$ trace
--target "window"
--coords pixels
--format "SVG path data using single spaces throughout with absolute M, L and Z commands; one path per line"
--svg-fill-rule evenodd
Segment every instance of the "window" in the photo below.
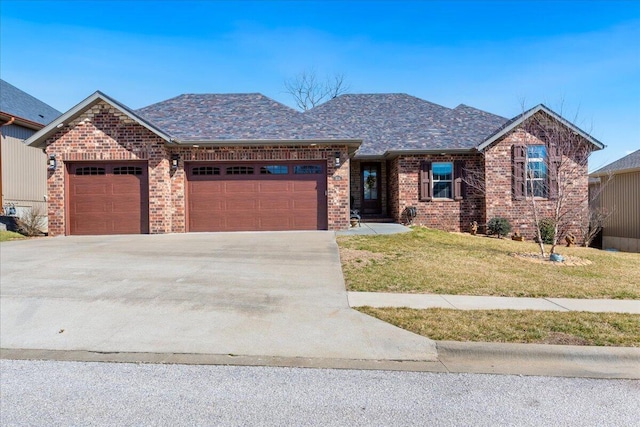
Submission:
M 142 167 L 132 166 L 123 166 L 121 167 L 114 167 L 113 172 L 114 175 L 142 175 L 143 171 L 142 172 Z
M 433 195 L 434 198 L 442 198 L 453 199 L 453 164 L 449 162 L 445 163 L 433 163 L 432 167 Z
M 75 174 L 78 175 L 105 175 L 105 168 L 101 167 L 81 167 L 76 169 Z
M 254 172 L 254 168 L 249 166 L 234 166 L 230 167 L 227 167 L 226 172 L 227 175 L 252 175 Z
M 297 174 L 321 174 L 322 172 L 322 166 L 318 165 L 298 165 L 294 166 L 294 173 Z
M 420 167 L 420 180 L 419 197 L 421 201 L 430 201 L 434 198 L 439 199 L 452 199 L 456 201 L 460 201 L 465 197 L 466 187 L 463 177 L 465 172 L 464 169 L 464 161 L 456 161 L 452 162 L 438 162 L 422 161 Z
M 282 174 L 280 175 L 288 174 L 288 166 L 284 165 L 269 165 L 267 166 L 262 166 L 260 169 L 260 174 Z
M 192 175 L 220 175 L 220 170 L 218 167 L 206 166 L 202 166 L 198 167 L 193 167 L 192 170 Z
M 532 145 L 527 147 L 526 168 L 526 183 L 525 194 L 543 198 L 548 196 L 547 187 L 548 178 L 547 167 L 547 151 L 545 145 Z

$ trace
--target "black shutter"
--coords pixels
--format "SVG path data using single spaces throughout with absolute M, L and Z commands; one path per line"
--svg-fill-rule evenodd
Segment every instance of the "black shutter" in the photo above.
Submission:
M 430 201 L 432 198 L 432 184 L 431 186 L 432 177 L 431 162 L 427 161 L 422 161 L 420 165 L 420 183 L 419 196 L 421 201 Z
M 561 160 L 561 153 L 557 145 L 550 145 L 548 148 L 548 166 L 549 164 L 548 173 L 548 199 L 557 199 L 558 195 L 558 171 L 560 166 Z
M 525 198 L 526 192 L 526 182 L 525 178 L 526 170 L 526 159 L 527 147 L 524 145 L 515 145 L 512 147 L 513 153 L 513 164 L 512 168 L 513 184 L 513 197 L 517 200 L 521 200 Z
M 466 186 L 464 180 L 464 161 L 458 160 L 454 162 L 454 186 L 453 190 L 454 200 L 458 201 L 464 199 L 466 196 Z

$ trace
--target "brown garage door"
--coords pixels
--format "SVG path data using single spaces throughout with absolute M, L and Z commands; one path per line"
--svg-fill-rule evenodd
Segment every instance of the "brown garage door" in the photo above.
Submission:
M 188 190 L 188 231 L 262 231 L 327 229 L 326 166 L 325 162 L 313 162 L 261 163 L 190 163 L 187 168 Z
M 140 162 L 125 162 L 121 163 L 70 163 L 68 171 L 69 233 L 75 235 L 135 234 L 148 233 L 149 229 L 148 214 L 148 193 L 147 164 Z

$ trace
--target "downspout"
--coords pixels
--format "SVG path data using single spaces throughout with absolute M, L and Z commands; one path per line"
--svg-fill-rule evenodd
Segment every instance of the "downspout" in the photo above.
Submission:
M 2 148 L 1 139 L 0 140 L 0 214 L 4 215 L 4 203 L 3 199 L 2 182 Z M 0 127 L 11 125 L 15 120 L 15 117 L 12 116 L 8 122 L 1 124 L 0 123 Z M 1 136 L 1 131 L 0 133 L 0 138 L 3 138 Z

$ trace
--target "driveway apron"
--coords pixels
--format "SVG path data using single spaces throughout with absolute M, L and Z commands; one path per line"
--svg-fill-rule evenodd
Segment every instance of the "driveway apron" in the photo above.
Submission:
M 10 349 L 82 350 L 100 352 L 226 354 L 263 356 L 388 360 L 436 360 L 435 342 L 349 309 L 334 232 L 205 233 L 116 236 L 72 236 L 4 242 L 0 245 L 0 347 Z

